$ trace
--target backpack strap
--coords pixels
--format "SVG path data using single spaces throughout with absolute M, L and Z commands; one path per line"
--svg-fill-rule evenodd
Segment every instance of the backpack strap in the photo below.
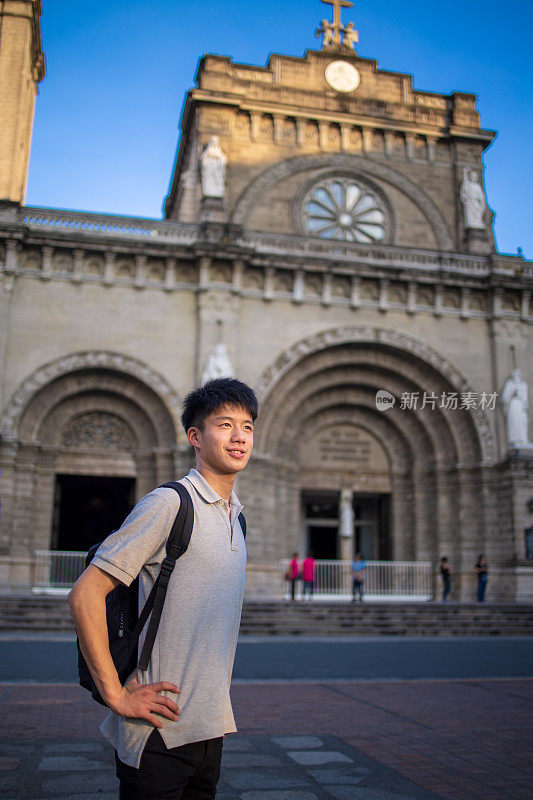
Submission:
M 243 513 L 241 512 L 238 517 L 239 522 L 240 524 L 244 539 L 246 539 L 246 519 Z
M 162 563 L 160 572 L 136 624 L 134 633 L 138 638 L 151 612 L 150 621 L 138 665 L 139 669 L 145 671 L 148 667 L 162 612 L 169 581 L 177 559 L 186 551 L 190 541 L 194 522 L 194 511 L 192 501 L 188 492 L 183 485 L 177 482 L 169 482 L 158 488 L 173 488 L 180 497 L 180 507 L 166 544 L 166 556 Z

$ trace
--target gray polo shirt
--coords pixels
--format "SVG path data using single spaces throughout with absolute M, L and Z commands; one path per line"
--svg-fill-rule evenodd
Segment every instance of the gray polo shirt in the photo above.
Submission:
M 163 692 L 178 702 L 181 714 L 176 722 L 162 717 L 164 727 L 159 731 L 168 748 L 221 736 L 236 731 L 229 691 L 243 600 L 246 559 L 245 543 L 238 516 L 243 507 L 233 491 L 229 503 L 222 499 L 194 468 L 181 482 L 188 490 L 194 506 L 194 526 L 188 550 L 177 562 L 171 577 L 148 672 L 137 672 L 141 683 L 152 683 L 164 680 L 175 683 L 182 691 L 178 694 Z M 168 488 L 158 488 L 141 499 L 120 528 L 102 543 L 92 563 L 127 585 L 139 574 L 139 606 L 143 605 L 157 577 L 165 552 L 165 545 L 180 504 L 179 494 Z M 104 737 L 114 746 L 123 762 L 138 769 L 144 745 L 154 727 L 148 721 L 121 717 L 110 711 L 100 727 Z M 144 639 L 144 635 L 139 642 L 139 653 Z

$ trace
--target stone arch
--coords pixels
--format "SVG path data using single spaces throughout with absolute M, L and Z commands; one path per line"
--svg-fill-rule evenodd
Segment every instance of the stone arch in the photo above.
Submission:
M 257 449 L 282 462 L 289 459 L 304 474 L 306 466 L 298 461 L 298 440 L 326 420 L 351 420 L 352 424 L 367 428 L 390 455 L 391 500 L 394 522 L 390 534 L 395 559 L 435 560 L 442 547 L 458 561 L 468 558 L 472 541 L 482 542 L 483 523 L 478 514 L 483 489 L 479 468 L 494 460 L 495 448 L 486 415 L 479 409 L 450 411 L 436 408 L 401 409 L 399 399 L 403 393 L 432 392 L 439 399 L 442 392 L 472 392 L 472 388 L 454 364 L 421 341 L 395 331 L 363 326 L 347 326 L 328 330 L 296 343 L 285 351 L 262 375 L 257 387 L 262 403 L 262 412 L 256 440 Z M 383 412 L 376 409 L 376 391 L 382 388 L 397 397 L 396 405 Z M 346 471 L 354 475 L 354 468 L 347 466 Z
M 360 156 L 341 153 L 324 155 L 307 155 L 288 158 L 266 169 L 250 182 L 238 198 L 229 218 L 233 224 L 245 226 L 248 214 L 266 192 L 279 182 L 288 178 L 297 173 L 311 169 L 338 168 L 362 175 L 366 179 L 378 178 L 398 189 L 411 199 L 426 218 L 434 234 L 440 250 L 451 252 L 454 248 L 454 240 L 443 215 L 429 195 L 407 177 L 387 165 L 377 161 L 371 161 Z
M 416 384 L 416 368 L 430 369 L 433 378 L 441 381 L 443 386 L 447 384 L 450 390 L 460 393 L 475 391 L 467 379 L 451 361 L 422 341 L 401 332 L 369 326 L 342 326 L 321 332 L 295 343 L 281 354 L 261 375 L 256 387 L 264 408 L 272 416 L 271 410 L 278 404 L 273 395 L 280 397 L 280 381 L 299 364 L 303 365 L 305 359 L 341 345 L 365 345 L 371 348 L 376 362 L 376 353 L 380 353 L 380 364 L 384 353 L 403 355 L 402 375 L 406 375 L 406 367 L 410 365 L 412 380 Z M 469 429 L 471 439 L 483 464 L 492 463 L 496 456 L 496 447 L 487 416 L 479 407 L 457 415 L 461 423 L 461 429 L 455 433 L 450 419 L 447 425 L 453 438 L 461 444 L 465 431 Z M 260 441 L 262 447 L 268 425 L 262 414 Z M 451 412 L 441 414 L 449 419 Z
M 129 481 L 128 493 L 134 489 L 137 499 L 161 483 L 174 477 L 176 462 L 182 455 L 178 447 L 179 399 L 167 382 L 151 368 L 134 358 L 111 352 L 93 351 L 69 355 L 44 365 L 26 379 L 14 393 L 2 416 L 0 457 L 4 484 L 2 527 L 4 538 L 29 558 L 33 549 L 48 549 L 54 524 L 57 488 L 68 479 L 87 486 L 89 480 L 106 482 L 112 495 L 118 479 Z
M 42 391 L 52 386 L 57 394 L 60 379 L 69 374 L 74 381 L 76 376 L 85 371 L 100 371 L 101 376 L 114 373 L 135 378 L 141 386 L 145 386 L 160 400 L 173 423 L 175 434 L 180 430 L 179 413 L 180 399 L 164 378 L 142 362 L 130 356 L 108 351 L 89 351 L 66 355 L 39 368 L 27 378 L 23 382 L 13 394 L 2 415 L 0 422 L 0 432 L 4 440 L 9 441 L 17 438 L 21 421 L 31 401 Z

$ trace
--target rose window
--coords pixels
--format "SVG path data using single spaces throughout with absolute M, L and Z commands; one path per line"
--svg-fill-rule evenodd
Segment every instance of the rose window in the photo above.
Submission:
M 354 180 L 336 178 L 321 182 L 305 195 L 302 210 L 304 230 L 308 234 L 324 238 L 352 242 L 368 243 L 384 241 L 386 234 L 387 220 L 383 204 L 372 190 Z

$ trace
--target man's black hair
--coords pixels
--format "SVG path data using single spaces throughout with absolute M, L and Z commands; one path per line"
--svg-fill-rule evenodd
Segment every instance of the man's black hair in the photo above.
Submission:
M 258 402 L 254 391 L 247 385 L 234 378 L 216 378 L 208 381 L 201 387 L 196 388 L 186 396 L 182 406 L 181 421 L 186 432 L 192 427 L 202 429 L 205 421 L 210 414 L 227 405 L 245 409 L 253 421 L 257 418 L 258 410 Z

